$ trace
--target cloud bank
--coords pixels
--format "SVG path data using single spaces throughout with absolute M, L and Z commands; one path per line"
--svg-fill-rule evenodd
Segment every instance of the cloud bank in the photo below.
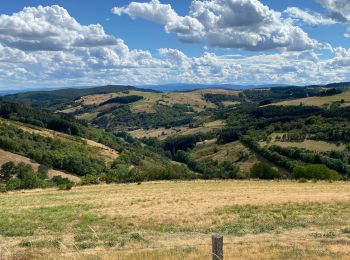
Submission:
M 152 9 L 147 5 L 135 5 L 133 12 L 136 16 L 144 15 L 167 26 L 167 30 L 175 32 L 189 41 L 193 40 L 197 37 L 209 36 L 207 28 L 215 28 L 211 31 L 221 34 L 221 30 L 235 30 L 238 34 L 242 33 L 241 38 L 231 40 L 229 36 L 217 35 L 215 42 L 224 46 L 228 44 L 255 50 L 284 47 L 288 51 L 263 54 L 257 53 L 247 57 L 236 55 L 220 55 L 210 52 L 206 52 L 196 57 L 191 57 L 176 49 L 163 48 L 154 53 L 145 50 L 131 49 L 120 39 L 105 33 L 102 26 L 97 24 L 83 25 L 74 19 L 64 8 L 57 6 L 23 8 L 22 12 L 0 16 L 0 76 L 1 88 L 39 86 L 61 86 L 113 84 L 130 84 L 135 85 L 177 83 L 220 83 L 242 84 L 271 83 L 306 84 L 333 81 L 343 81 L 350 78 L 350 49 L 342 48 L 331 48 L 325 49 L 305 48 L 305 41 L 298 39 L 290 40 L 290 30 L 300 30 L 288 23 L 283 29 L 273 27 L 282 22 L 280 16 L 263 5 L 256 5 L 255 1 L 242 1 L 242 5 L 246 7 L 249 19 L 239 14 L 233 18 L 232 13 L 236 8 L 212 12 L 215 8 L 209 5 L 218 1 L 194 1 L 191 10 L 191 17 L 179 17 L 170 6 L 162 5 L 156 0 L 146 4 L 161 8 Z M 244 31 L 250 32 L 253 39 L 258 38 L 254 44 L 248 43 Z M 287 30 L 285 37 L 280 38 L 279 30 Z M 262 34 L 267 34 L 266 42 L 258 39 Z M 113 10 L 124 14 L 126 8 Z M 220 1 L 227 4 L 235 4 L 236 1 Z M 259 31 L 252 28 L 257 24 L 261 24 Z
M 158 0 L 153 0 L 145 3 L 136 2 L 132 2 L 128 5 L 123 7 L 113 7 L 112 12 L 117 15 L 126 14 L 133 18 L 141 18 L 158 23 L 164 26 L 166 32 L 176 34 L 180 41 L 187 42 L 203 42 L 210 46 L 222 48 L 235 48 L 254 51 L 260 51 L 276 49 L 284 49 L 290 51 L 301 51 L 316 48 L 318 44 L 316 40 L 311 39 L 301 28 L 292 24 L 290 20 L 282 18 L 281 13 L 275 11 L 271 9 L 257 0 L 206 0 L 208 1 L 196 0 L 192 1 L 189 14 L 185 16 L 178 15 L 169 4 L 163 4 Z

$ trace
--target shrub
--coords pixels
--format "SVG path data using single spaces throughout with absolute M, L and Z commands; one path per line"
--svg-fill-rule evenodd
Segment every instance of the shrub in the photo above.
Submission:
M 17 177 L 10 179 L 6 184 L 6 189 L 9 191 L 20 189 L 21 189 L 22 185 L 22 181 L 18 178 Z
M 107 183 L 111 183 L 115 182 L 119 183 L 132 181 L 130 180 L 130 176 L 131 178 L 128 167 L 126 164 L 115 164 L 112 166 L 113 168 L 106 172 L 105 177 L 106 184 Z
M 6 185 L 1 184 L 0 187 L 0 193 L 4 193 L 7 192 Z
M 301 183 L 306 183 L 307 181 L 308 180 L 304 178 L 300 178 L 298 182 Z
M 68 178 L 62 178 L 62 176 L 54 176 L 51 180 L 54 184 L 58 186 L 63 185 L 65 185 L 71 182 L 69 180 Z
M 38 173 L 39 178 L 44 180 L 48 178 L 48 167 L 45 165 L 42 164 L 39 166 Z
M 334 170 L 329 169 L 328 167 L 322 164 L 310 164 L 310 165 L 295 167 L 293 171 L 292 176 L 294 179 L 300 179 L 304 178 L 305 179 L 326 180 L 340 180 L 341 176 Z
M 86 175 L 81 178 L 81 185 L 90 185 L 99 184 L 100 182 L 99 177 L 95 175 Z
M 251 176 L 252 178 L 265 179 L 267 180 L 272 179 L 278 179 L 282 177 L 282 175 L 276 170 L 266 163 L 260 162 L 253 165 L 250 171 L 251 172 Z
M 1 166 L 0 173 L 0 180 L 6 182 L 10 180 L 10 178 L 16 174 L 16 167 L 14 163 L 12 162 L 7 162 Z
M 58 186 L 58 189 L 61 190 L 66 190 L 67 191 L 72 189 L 73 185 L 73 183 L 69 183 L 65 184 L 62 184 Z

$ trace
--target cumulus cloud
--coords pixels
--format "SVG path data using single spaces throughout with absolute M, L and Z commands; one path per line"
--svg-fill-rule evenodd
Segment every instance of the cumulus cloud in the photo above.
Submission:
M 323 14 L 315 12 L 308 10 L 303 10 L 296 7 L 292 7 L 288 8 L 283 12 L 294 20 L 301 21 L 307 24 L 314 26 L 327 25 L 339 23 L 345 23 L 350 24 L 350 4 L 349 0 L 314 0 L 317 2 L 324 8 L 326 9 L 326 12 Z M 346 37 L 350 37 L 350 27 L 344 35 Z
M 318 2 L 328 11 L 328 15 L 334 19 L 335 20 L 341 22 L 350 22 L 350 2 L 347 0 L 315 0 Z
M 117 40 L 114 36 L 106 35 L 100 24 L 84 26 L 80 24 L 62 7 L 55 5 L 44 7 L 28 7 L 19 12 L 12 15 L 0 15 L 0 41 L 3 45 L 23 50 L 35 51 L 42 50 L 55 51 L 68 49 L 78 47 L 85 47 L 108 46 L 117 44 Z
M 350 4 L 349 0 L 315 0 L 318 2 L 328 11 L 327 15 L 336 21 L 343 23 L 350 23 Z M 344 35 L 346 37 L 350 37 L 350 27 Z
M 126 14 L 133 18 L 140 18 L 159 23 L 165 27 L 166 32 L 171 33 L 176 33 L 179 39 L 186 42 L 203 42 L 211 46 L 223 48 L 236 48 L 255 51 L 270 50 L 272 49 L 283 48 L 290 51 L 299 51 L 316 48 L 318 45 L 317 41 L 312 39 L 299 27 L 294 25 L 287 19 L 283 19 L 280 13 L 271 9 L 257 0 L 193 0 L 191 5 L 189 14 L 185 16 L 178 15 L 169 4 L 163 4 L 158 0 L 152 0 L 145 3 L 133 2 L 126 6 L 113 8 L 112 12 L 118 15 Z
M 323 15 L 319 13 L 308 10 L 303 10 L 297 7 L 288 7 L 284 12 L 292 18 L 296 20 L 299 20 L 305 23 L 313 26 L 328 25 L 334 24 L 337 22 L 336 21 L 329 17 Z
M 100 25 L 83 26 L 69 15 L 65 9 L 57 6 L 50 7 L 26 8 L 21 12 L 8 16 L 0 15 L 0 80 L 2 87 L 23 86 L 23 82 L 28 86 L 70 86 L 74 85 L 125 84 L 138 85 L 168 83 L 205 83 L 218 84 L 222 83 L 241 84 L 271 83 L 306 84 L 333 81 L 342 81 L 350 78 L 350 49 L 342 48 L 335 48 L 307 50 L 269 54 L 257 53 L 247 58 L 230 52 L 222 56 L 210 52 L 194 57 L 190 57 L 180 50 L 165 48 L 159 49 L 157 53 L 152 53 L 146 50 L 130 49 L 122 40 L 106 34 Z M 237 12 L 236 8 L 220 11 L 222 15 L 218 16 L 219 11 L 213 11 L 217 6 L 209 6 L 215 1 L 194 1 L 189 17 L 185 22 L 173 13 L 175 18 L 161 20 L 163 25 L 170 31 L 174 30 L 188 39 L 193 41 L 192 34 L 186 33 L 197 26 L 189 21 L 194 18 L 202 27 L 195 30 L 202 39 L 219 30 L 235 30 L 239 33 L 250 32 L 255 24 L 267 25 L 265 29 L 267 35 L 271 32 L 270 23 L 266 20 L 271 10 L 263 6 L 258 10 L 262 14 L 258 17 L 253 16 L 258 11 L 252 6 L 250 11 L 253 21 L 248 21 L 233 12 Z M 283 42 L 277 46 L 284 46 L 285 38 L 276 34 L 273 42 L 269 37 L 264 44 L 276 46 L 276 40 Z M 294 42 L 289 46 L 303 46 L 303 41 L 292 36 Z M 167 5 L 167 9 L 163 9 L 157 14 L 171 13 L 171 7 Z M 244 41 L 242 35 L 242 39 L 233 39 L 241 46 Z M 31 48 L 25 47 L 20 43 L 29 41 Z M 276 30 L 287 30 L 286 37 L 291 37 L 287 28 L 277 28 Z M 262 43 L 257 40 L 257 49 L 262 49 Z M 320 59 L 323 52 L 327 52 L 326 58 Z M 107 44 L 103 39 L 114 39 Z M 218 37 L 218 40 L 226 42 L 223 38 Z M 183 23 L 189 25 L 182 28 Z M 158 0 L 152 3 L 159 4 Z

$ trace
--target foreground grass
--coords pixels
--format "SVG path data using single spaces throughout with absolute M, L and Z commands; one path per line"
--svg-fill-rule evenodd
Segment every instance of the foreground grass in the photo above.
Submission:
M 347 245 L 350 241 L 350 184 L 345 182 L 331 183 L 324 182 L 314 183 L 239 181 L 194 181 L 192 182 L 163 182 L 145 183 L 141 185 L 107 185 L 76 188 L 68 193 L 54 190 L 19 192 L 0 195 L 0 257 L 35 259 L 45 258 L 58 259 L 63 258 L 122 259 L 177 259 L 183 257 L 187 259 L 201 259 L 210 257 L 210 233 L 219 232 L 225 235 L 225 253 L 228 258 L 238 257 L 243 258 L 277 258 L 286 259 L 311 258 L 344 258 L 350 251 Z

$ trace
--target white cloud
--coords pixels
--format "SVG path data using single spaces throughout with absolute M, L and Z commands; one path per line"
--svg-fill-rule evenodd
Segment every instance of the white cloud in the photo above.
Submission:
M 290 7 L 285 10 L 284 13 L 294 20 L 301 21 L 305 23 L 313 26 L 328 25 L 339 23 L 343 23 L 348 24 L 350 23 L 350 0 L 314 0 L 317 2 L 324 8 L 326 9 L 326 12 L 323 14 L 315 12 L 308 10 L 303 10 L 299 8 L 295 7 Z M 350 26 L 346 32 L 345 31 L 344 37 L 350 37 Z
M 350 1 L 348 0 L 315 0 L 318 2 L 328 11 L 327 15 L 336 21 L 343 23 L 350 23 Z M 350 37 L 350 26 L 347 31 L 344 35 L 346 37 Z
M 63 50 L 79 47 L 86 47 L 109 46 L 117 44 L 117 40 L 114 36 L 106 35 L 100 24 L 84 26 L 80 24 L 62 7 L 55 5 L 54 6 L 42 7 L 43 6 L 25 8 L 21 11 L 10 16 L 4 14 L 0 16 L 0 41 L 3 45 L 23 50 L 37 51 L 42 50 L 54 51 Z
M 2 30 L 0 34 L 0 77 L 1 87 L 39 86 L 63 86 L 113 84 L 129 84 L 136 85 L 168 83 L 207 83 L 218 84 L 222 83 L 241 84 L 273 83 L 306 84 L 333 81 L 341 81 L 350 79 L 350 49 L 340 48 L 335 48 L 308 50 L 297 52 L 285 52 L 273 54 L 258 54 L 248 57 L 241 56 L 234 52 L 228 50 L 226 55 L 219 56 L 213 53 L 207 52 L 196 57 L 190 57 L 179 50 L 166 48 L 161 49 L 155 54 L 148 51 L 131 49 L 121 40 L 104 33 L 102 27 L 97 25 L 84 26 L 80 24 L 66 12 L 62 7 L 49 7 L 27 8 L 22 12 L 8 16 L 0 16 L 0 21 Z M 220 23 L 223 30 L 239 27 L 242 33 L 251 29 L 251 25 L 241 19 L 233 19 L 230 14 L 219 16 L 224 20 L 220 21 L 216 13 L 199 1 L 195 1 L 197 6 L 191 7 L 190 16 L 203 26 L 207 38 L 209 31 L 216 32 Z M 266 24 L 267 35 L 271 31 L 270 24 L 263 15 L 268 15 L 272 11 L 263 6 L 257 12 L 262 14 L 254 20 L 251 24 Z M 290 35 L 287 27 L 275 29 L 278 30 L 287 30 L 286 35 L 287 39 L 294 38 L 290 46 L 303 46 L 304 41 Z M 173 21 L 180 21 L 181 26 L 174 22 L 168 23 L 173 25 L 167 30 L 176 30 L 188 36 L 186 29 L 180 30 L 183 23 L 182 19 L 177 19 Z M 30 22 L 32 18 L 19 19 L 18 17 L 29 16 L 29 9 L 38 20 L 38 23 Z M 106 45 L 95 39 L 106 39 L 113 38 L 113 44 Z M 30 41 L 32 48 L 24 48 L 18 44 L 22 41 Z M 275 41 L 280 41 L 284 43 L 285 39 L 277 34 L 273 36 Z M 44 41 L 49 47 L 54 43 L 61 48 L 43 48 Z M 78 42 L 79 37 L 83 37 L 86 41 Z M 266 44 L 271 46 L 271 39 L 268 38 Z M 50 12 L 62 14 L 57 16 L 52 16 Z M 10 38 L 14 44 L 10 44 L 6 37 Z M 327 52 L 326 58 L 322 58 L 323 52 Z M 243 40 L 234 39 L 241 45 Z M 257 45 L 262 49 L 261 42 L 257 41 Z M 207 5 L 213 4 L 213 1 L 206 1 Z M 250 12 L 256 12 L 253 5 Z M 59 39 L 58 35 L 64 38 Z M 52 22 L 57 20 L 56 24 Z
M 295 7 L 289 7 L 283 12 L 287 14 L 292 18 L 296 20 L 299 20 L 305 23 L 313 26 L 328 25 L 334 24 L 337 22 L 336 21 L 329 17 L 324 16 L 319 13 L 308 10 L 303 10 L 299 8 Z
M 315 0 L 318 2 L 326 9 L 329 11 L 328 15 L 334 19 L 340 22 L 350 22 L 350 2 L 347 0 Z
M 149 2 L 143 3 L 133 2 L 124 7 L 116 7 L 112 9 L 112 12 L 118 15 L 126 14 L 133 18 L 141 18 L 164 25 L 166 32 L 171 33 L 176 33 L 179 39 L 186 42 L 203 42 L 211 46 L 223 48 L 236 48 L 257 51 L 268 50 L 281 48 L 291 51 L 299 51 L 316 48 L 318 45 L 317 41 L 310 39 L 308 35 L 299 27 L 292 24 L 289 20 L 285 20 L 281 17 L 281 13 L 275 11 L 264 5 L 259 0 L 193 0 L 191 5 L 189 14 L 186 16 L 181 16 L 176 13 L 169 4 L 163 4 L 158 0 L 152 0 Z

